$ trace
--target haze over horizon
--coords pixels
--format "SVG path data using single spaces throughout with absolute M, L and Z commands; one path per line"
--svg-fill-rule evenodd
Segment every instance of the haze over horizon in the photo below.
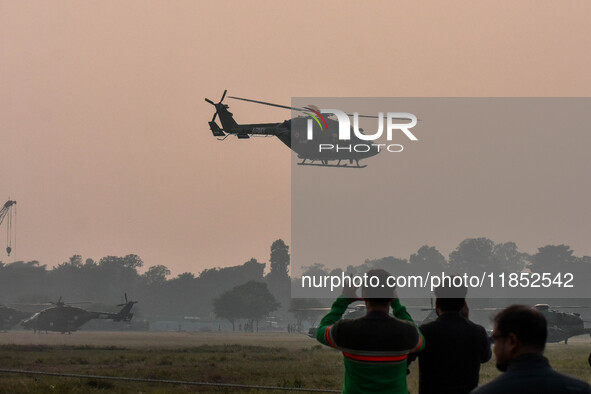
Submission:
M 202 99 L 219 100 L 225 88 L 230 95 L 289 105 L 292 97 L 588 97 L 591 92 L 591 34 L 588 20 L 591 4 L 583 1 L 535 5 L 522 1 L 503 1 L 490 5 L 465 1 L 414 3 L 311 2 L 279 3 L 268 0 L 244 3 L 227 1 L 125 2 L 0 2 L 0 135 L 2 140 L 0 198 L 17 200 L 17 241 L 10 258 L 0 254 L 0 262 L 37 260 L 52 267 L 77 254 L 97 260 L 104 256 L 138 254 L 144 262 L 144 269 L 159 264 L 166 265 L 174 276 L 186 271 L 197 273 L 206 268 L 240 265 L 252 257 L 267 263 L 271 243 L 280 237 L 291 247 L 291 159 L 289 149 L 275 138 L 216 141 L 208 127 L 214 108 Z M 551 212 L 543 232 L 501 239 L 502 228 L 485 232 L 472 226 L 459 227 L 440 240 L 423 224 L 425 231 L 401 245 L 376 247 L 374 258 L 390 256 L 405 258 L 427 243 L 447 256 L 464 238 L 489 237 L 496 242 L 515 241 L 522 252 L 535 253 L 537 248 L 550 244 L 569 244 L 577 256 L 591 255 L 589 239 L 591 187 L 588 177 L 567 173 L 556 167 L 552 175 L 564 181 L 561 200 L 540 199 L 540 215 Z M 225 99 L 239 123 L 279 122 L 289 118 L 289 111 Z M 479 167 L 468 164 L 457 168 L 464 179 L 478 176 Z M 428 158 L 406 170 L 426 175 L 432 163 Z M 551 152 L 554 162 L 568 161 L 573 152 L 559 149 Z M 403 190 L 417 186 L 402 178 L 397 178 Z M 434 199 L 431 211 L 442 209 Z M 517 226 L 519 217 L 503 226 Z M 7 233 L 3 223 L 0 239 Z M 429 222 L 423 211 L 420 219 Z

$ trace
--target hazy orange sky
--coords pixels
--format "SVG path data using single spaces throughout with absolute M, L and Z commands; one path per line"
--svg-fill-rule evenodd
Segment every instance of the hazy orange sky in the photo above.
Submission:
M 267 262 L 272 241 L 290 238 L 290 151 L 275 138 L 218 142 L 207 128 L 214 109 L 202 99 L 218 100 L 225 88 L 233 95 L 289 105 L 293 96 L 460 97 L 548 96 L 585 97 L 591 94 L 591 33 L 588 22 L 591 6 L 587 1 L 553 2 L 538 1 L 448 2 L 270 1 L 84 1 L 0 1 L 0 198 L 17 200 L 17 243 L 10 258 L 2 253 L 1 261 L 36 260 L 53 267 L 75 254 L 94 259 L 109 255 L 139 254 L 147 267 L 158 264 L 168 265 L 174 275 L 187 271 L 197 273 L 208 267 L 238 265 L 253 257 Z M 497 242 L 514 241 L 527 253 L 549 243 L 570 243 L 576 255 L 591 255 L 588 231 L 582 235 L 578 225 L 576 232 L 547 235 L 539 243 L 508 239 L 492 239 Z M 227 100 L 238 122 L 280 122 L 291 115 L 286 111 Z M 446 243 L 434 245 L 446 256 L 465 237 L 487 235 L 467 232 L 448 235 Z M 385 253 L 406 259 L 421 244 Z M 573 196 L 569 203 L 585 209 L 589 194 Z M 589 190 L 589 178 L 583 177 L 576 186 Z

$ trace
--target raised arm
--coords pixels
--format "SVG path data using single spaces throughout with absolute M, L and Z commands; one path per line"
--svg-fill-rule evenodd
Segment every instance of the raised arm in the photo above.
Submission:
M 328 314 L 322 319 L 318 328 L 316 332 L 316 336 L 317 340 L 323 344 L 328 346 L 335 347 L 335 345 L 330 342 L 330 338 L 329 331 L 332 325 L 340 319 L 346 310 L 349 304 L 357 300 L 356 299 L 352 299 L 342 294 L 333 304 Z

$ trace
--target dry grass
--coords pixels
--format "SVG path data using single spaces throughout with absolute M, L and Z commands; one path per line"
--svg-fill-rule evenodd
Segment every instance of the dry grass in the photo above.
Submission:
M 304 335 L 281 333 L 246 334 L 242 333 L 151 333 L 79 332 L 69 335 L 56 334 L 36 334 L 16 331 L 0 334 L 0 365 L 4 368 L 15 368 L 41 371 L 195 381 L 274 386 L 340 389 L 342 384 L 343 366 L 341 353 L 320 345 Z M 209 388 L 192 386 L 138 383 L 100 380 L 0 374 L 0 393 L 81 393 L 94 392 L 131 393 L 208 392 L 235 392 L 236 389 Z M 587 381 L 591 380 L 591 369 L 586 362 L 591 346 L 588 336 L 569 341 L 569 345 L 553 344 L 548 346 L 547 355 L 556 369 Z M 481 382 L 486 382 L 498 375 L 493 360 L 482 367 Z M 418 392 L 417 365 L 412 365 L 408 388 L 414 393 Z

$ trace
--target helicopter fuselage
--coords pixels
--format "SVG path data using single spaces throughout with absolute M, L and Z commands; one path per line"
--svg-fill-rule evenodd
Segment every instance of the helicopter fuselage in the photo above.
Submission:
M 4 306 L 0 306 L 0 331 L 5 331 L 10 329 L 19 323 L 23 319 L 31 315 L 25 312 L 20 311 L 16 309 Z
M 35 314 L 29 318 L 24 320 L 21 324 L 25 329 L 32 329 L 35 331 L 55 331 L 65 333 L 76 331 L 84 324 L 92 319 L 99 318 L 101 313 L 95 312 L 90 312 L 80 308 L 68 306 L 57 306 L 42 311 Z

